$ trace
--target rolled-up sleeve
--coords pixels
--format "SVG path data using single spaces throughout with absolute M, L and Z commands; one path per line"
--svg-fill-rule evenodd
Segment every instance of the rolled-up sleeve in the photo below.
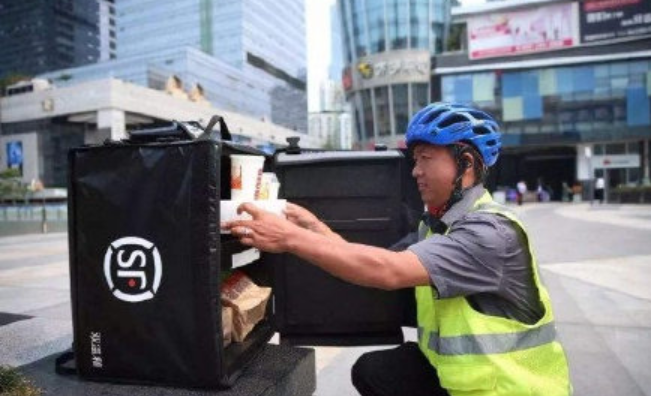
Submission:
M 513 227 L 508 219 L 498 215 L 480 212 L 471 212 L 455 223 L 447 235 L 436 235 L 412 245 L 408 249 L 417 255 L 419 259 L 429 273 L 431 283 L 437 291 L 439 298 L 447 298 L 472 295 L 479 293 L 500 293 L 503 286 L 504 263 L 508 255 L 507 248 L 509 244 L 517 241 Z

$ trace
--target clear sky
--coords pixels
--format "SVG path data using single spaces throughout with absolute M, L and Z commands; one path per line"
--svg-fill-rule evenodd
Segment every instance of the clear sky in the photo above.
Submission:
M 308 83 L 308 111 L 319 111 L 319 84 L 327 78 L 331 55 L 330 30 L 330 6 L 335 4 L 335 0 L 305 0 L 306 9 L 307 47 Z

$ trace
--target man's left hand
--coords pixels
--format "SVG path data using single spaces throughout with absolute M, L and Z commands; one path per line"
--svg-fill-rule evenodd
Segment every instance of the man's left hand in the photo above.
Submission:
M 284 219 L 277 215 L 262 209 L 251 203 L 243 203 L 238 208 L 238 214 L 245 212 L 251 215 L 252 220 L 236 220 L 222 223 L 221 228 L 223 229 L 230 230 L 233 235 L 239 238 L 241 243 L 248 246 L 252 246 L 266 252 L 279 253 L 287 251 L 292 233 L 301 228 Z

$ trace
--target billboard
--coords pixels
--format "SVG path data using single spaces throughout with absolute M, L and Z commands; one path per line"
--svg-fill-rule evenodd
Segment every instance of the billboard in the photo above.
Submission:
M 23 147 L 21 141 L 11 141 L 6 143 L 7 161 L 7 167 L 13 169 L 18 169 L 21 176 L 22 176 L 23 164 Z
M 581 31 L 581 42 L 587 43 L 639 36 L 651 34 L 651 1 L 647 0 L 585 0 L 581 5 L 580 21 Z
M 578 23 L 577 8 L 575 3 L 564 3 L 520 11 L 475 16 L 468 19 L 468 31 L 469 59 L 480 59 L 494 57 L 512 56 L 571 47 L 578 44 Z

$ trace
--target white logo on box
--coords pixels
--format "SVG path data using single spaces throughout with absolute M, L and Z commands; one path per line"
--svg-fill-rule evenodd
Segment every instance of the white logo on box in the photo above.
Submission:
M 145 301 L 153 298 L 159 287 L 162 276 L 162 265 L 159 251 L 153 243 L 138 237 L 123 237 L 111 243 L 104 256 L 104 272 L 106 280 L 113 295 L 120 300 L 133 303 Z

